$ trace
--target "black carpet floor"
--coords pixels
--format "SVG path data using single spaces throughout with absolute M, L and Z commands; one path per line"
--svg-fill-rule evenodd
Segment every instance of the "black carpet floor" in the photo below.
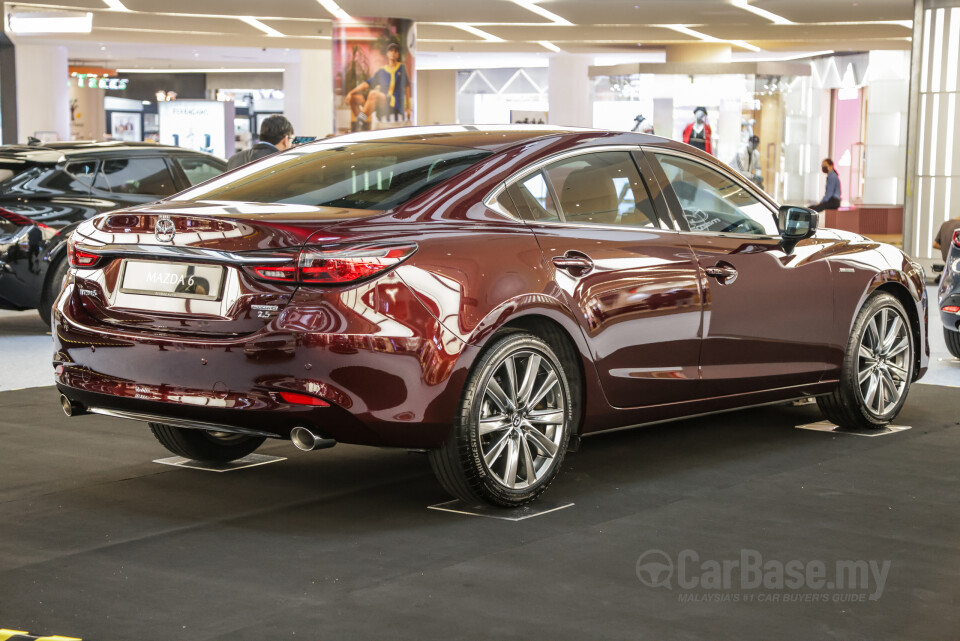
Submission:
M 544 505 L 574 502 L 575 506 L 517 523 L 427 510 L 427 506 L 447 500 L 421 454 L 347 446 L 301 454 L 287 442 L 269 442 L 258 451 L 289 460 L 227 473 L 179 469 L 150 462 L 168 455 L 142 424 L 97 416 L 63 418 L 53 388 L 0 393 L 0 628 L 111 641 L 281 639 L 592 639 L 960 639 L 960 408 L 957 389 L 916 385 L 898 422 L 913 429 L 875 438 L 797 430 L 795 425 L 821 420 L 816 406 L 771 407 L 593 437 L 567 459 L 562 476 L 543 498 Z M 841 585 L 834 571 L 839 560 L 885 570 Z M 752 565 L 746 577 L 735 564 L 746 557 Z M 783 585 L 777 572 L 792 567 Z M 755 585 L 758 571 L 768 584 Z

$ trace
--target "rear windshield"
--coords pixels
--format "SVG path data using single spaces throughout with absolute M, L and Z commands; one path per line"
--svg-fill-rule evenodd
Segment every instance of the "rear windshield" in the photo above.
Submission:
M 490 152 L 463 148 L 428 144 L 368 142 L 348 144 L 323 144 L 313 145 L 261 160 L 222 178 L 213 180 L 181 194 L 174 199 L 178 201 L 226 201 L 287 204 L 381 210 L 394 208 L 488 156 Z

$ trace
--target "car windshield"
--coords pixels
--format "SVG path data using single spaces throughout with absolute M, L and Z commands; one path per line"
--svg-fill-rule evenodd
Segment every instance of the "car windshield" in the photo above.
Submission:
M 376 210 L 386 210 L 396 207 L 488 156 L 490 152 L 464 148 L 428 144 L 368 142 L 347 144 L 339 143 L 315 144 L 270 157 L 180 194 L 174 201 L 226 201 L 289 204 Z

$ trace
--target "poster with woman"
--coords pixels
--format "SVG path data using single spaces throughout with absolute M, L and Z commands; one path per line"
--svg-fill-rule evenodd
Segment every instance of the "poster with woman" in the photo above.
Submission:
M 416 26 L 412 20 L 393 18 L 355 18 L 335 21 L 333 41 L 334 113 L 334 129 L 337 134 L 351 132 L 408 126 L 415 123 L 415 68 Z

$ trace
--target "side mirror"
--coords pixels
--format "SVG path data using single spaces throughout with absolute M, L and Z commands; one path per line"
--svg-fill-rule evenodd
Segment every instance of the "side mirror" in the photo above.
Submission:
M 807 208 L 792 206 L 782 206 L 779 210 L 779 228 L 782 239 L 782 246 L 787 253 L 791 252 L 798 242 L 814 235 L 817 230 L 819 216 L 817 212 Z

